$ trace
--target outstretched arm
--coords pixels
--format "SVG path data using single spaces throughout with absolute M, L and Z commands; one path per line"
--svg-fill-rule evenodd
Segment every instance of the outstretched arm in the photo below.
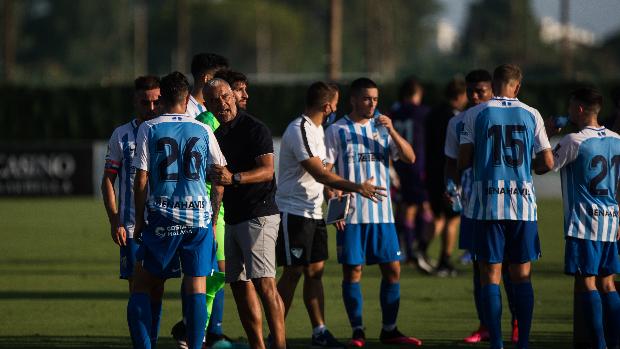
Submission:
M 354 192 L 359 194 L 376 202 L 379 196 L 387 197 L 386 188 L 373 185 L 374 178 L 369 179 L 363 183 L 355 183 L 347 180 L 324 168 L 321 160 L 317 157 L 312 157 L 301 162 L 302 167 L 318 182 L 332 188 L 349 192 Z

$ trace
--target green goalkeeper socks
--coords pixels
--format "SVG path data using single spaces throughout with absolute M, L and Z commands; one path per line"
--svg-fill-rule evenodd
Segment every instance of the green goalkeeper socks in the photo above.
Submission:
M 225 272 L 214 272 L 211 276 L 206 277 L 206 306 L 208 315 L 207 322 L 207 326 L 208 326 L 212 311 L 214 299 L 218 291 L 224 287 L 225 283 Z

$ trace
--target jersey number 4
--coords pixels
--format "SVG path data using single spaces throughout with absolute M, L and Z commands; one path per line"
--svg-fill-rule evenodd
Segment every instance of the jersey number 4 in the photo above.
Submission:
M 615 168 L 617 176 L 618 172 L 618 168 L 620 167 L 620 155 L 616 155 L 612 157 L 609 165 L 605 156 L 599 155 L 595 155 L 590 162 L 590 169 L 596 170 L 600 163 L 601 166 L 601 171 L 593 178 L 591 180 L 589 184 L 589 191 L 591 195 L 596 196 L 607 196 L 610 191 L 606 188 L 598 188 L 598 186 L 607 176 L 609 171 L 609 167 Z M 617 186 L 617 180 L 613 182 Z
M 159 164 L 158 168 L 159 172 L 159 179 L 162 181 L 178 181 L 178 172 L 169 172 L 173 163 L 177 162 L 178 164 L 177 168 L 182 168 L 184 177 L 188 180 L 199 180 L 199 174 L 198 169 L 202 160 L 202 155 L 200 152 L 192 150 L 199 140 L 198 136 L 189 138 L 185 145 L 182 155 L 182 159 L 179 159 L 180 149 L 178 143 L 175 139 L 168 137 L 163 137 L 157 141 L 157 152 L 165 152 L 168 146 L 171 153 L 163 159 Z M 196 171 L 192 173 L 192 160 L 193 160 Z
M 503 161 L 507 167 L 518 167 L 523 164 L 524 158 L 525 145 L 523 140 L 513 137 L 517 133 L 525 133 L 525 125 L 493 125 L 488 129 L 487 136 L 488 138 L 492 138 L 492 161 L 494 166 L 501 166 Z M 503 154 L 503 149 L 505 148 L 511 150 L 512 155 L 507 155 Z

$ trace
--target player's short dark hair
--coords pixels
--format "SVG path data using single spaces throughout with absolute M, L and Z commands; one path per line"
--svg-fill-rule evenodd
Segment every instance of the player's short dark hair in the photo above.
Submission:
M 135 79 L 134 81 L 134 85 L 135 91 L 145 91 L 160 88 L 160 81 L 159 77 L 155 76 L 149 76 L 141 76 Z
M 596 89 L 591 87 L 581 87 L 571 92 L 570 97 L 577 102 L 583 106 L 584 106 L 585 110 L 591 113 L 598 113 L 602 107 L 603 103 L 603 97 L 601 93 Z
M 493 73 L 493 81 L 501 84 L 508 83 L 513 80 L 520 81 L 522 80 L 522 74 L 521 70 L 517 65 L 511 64 L 503 64 L 497 67 L 496 67 Z
M 333 83 L 327 83 L 322 81 L 318 81 L 311 84 L 308 89 L 306 95 L 306 107 L 309 108 L 324 106 L 323 105 L 330 102 L 338 92 L 338 86 Z
M 351 95 L 358 95 L 362 90 L 366 89 L 375 88 L 379 89 L 378 88 L 377 84 L 372 80 L 368 78 L 364 77 L 355 80 L 351 83 L 350 87 L 350 91 Z
M 191 63 L 191 73 L 195 80 L 198 80 L 204 77 L 204 75 L 213 70 L 216 70 L 224 68 L 228 68 L 229 64 L 227 59 L 220 55 L 213 53 L 199 53 L 194 56 Z
M 477 69 L 471 71 L 466 75 L 465 80 L 467 84 L 476 84 L 482 82 L 492 82 L 492 77 L 490 73 L 486 70 L 482 69 Z
M 400 101 L 407 99 L 416 94 L 424 90 L 419 80 L 416 76 L 411 75 L 403 80 L 399 88 L 398 96 Z
M 189 83 L 186 77 L 182 73 L 175 71 L 165 76 L 161 79 L 160 88 L 160 99 L 164 104 L 171 105 L 182 103 L 189 93 L 190 89 Z
M 464 80 L 460 78 L 453 78 L 447 85 L 444 91 L 444 93 L 445 97 L 449 100 L 454 100 L 460 96 L 461 95 L 466 93 L 466 84 Z
M 227 69 L 222 69 L 217 72 L 214 76 L 214 78 L 219 78 L 224 80 L 228 82 L 232 89 L 232 85 L 239 82 L 243 83 L 248 84 L 248 80 L 245 74 L 235 71 Z

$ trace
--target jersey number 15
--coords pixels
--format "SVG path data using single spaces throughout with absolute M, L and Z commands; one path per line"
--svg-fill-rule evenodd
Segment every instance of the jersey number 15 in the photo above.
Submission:
M 525 125 L 493 125 L 488 129 L 487 136 L 488 138 L 492 138 L 492 161 L 494 166 L 501 166 L 503 161 L 507 167 L 518 167 L 523 164 L 524 158 L 525 144 L 523 140 L 514 137 L 515 133 L 525 133 Z M 502 153 L 504 148 L 510 149 L 512 154 L 513 155 L 506 155 Z

